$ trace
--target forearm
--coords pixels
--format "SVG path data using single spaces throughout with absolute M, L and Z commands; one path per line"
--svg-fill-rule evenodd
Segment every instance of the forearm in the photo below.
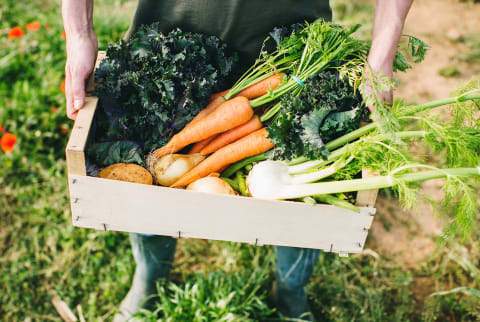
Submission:
M 372 45 L 369 53 L 368 60 L 370 66 L 374 72 L 383 71 L 385 75 L 391 75 L 393 62 L 396 54 L 399 39 L 402 33 L 404 22 L 413 0 L 377 0 L 376 3 L 375 15 L 372 39 Z
M 67 37 L 70 35 L 89 35 L 93 34 L 93 0 L 62 0 L 62 16 L 65 30 Z

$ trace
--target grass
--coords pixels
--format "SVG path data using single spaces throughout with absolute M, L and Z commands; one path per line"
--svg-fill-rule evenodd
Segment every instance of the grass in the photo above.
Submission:
M 76 308 L 79 304 L 87 321 L 110 320 L 131 282 L 134 265 L 127 234 L 72 228 L 67 189 L 64 149 L 72 122 L 66 119 L 64 97 L 59 88 L 62 81 L 65 56 L 59 5 L 54 0 L 26 1 L 7 0 L 0 3 L 0 73 L 0 125 L 18 137 L 14 152 L 6 154 L 0 151 L 0 320 L 15 321 L 30 318 L 36 321 L 60 320 L 50 301 L 54 291 L 78 314 Z M 429 296 L 434 292 L 450 290 L 463 286 L 476 290 L 480 289 L 480 245 L 478 232 L 472 240 L 462 244 L 456 240 L 440 243 L 429 259 L 412 268 L 370 251 L 363 255 L 341 258 L 334 254 L 321 254 L 308 290 L 312 308 L 320 321 L 401 321 L 433 320 L 468 321 L 480 319 L 480 299 L 472 292 L 454 292 Z M 224 242 L 192 240 L 180 240 L 171 281 L 161 285 L 152 310 L 139 314 L 145 320 L 164 319 L 190 321 L 257 321 L 278 319 L 279 315 L 268 297 L 272 286 L 274 258 L 272 248 Z M 95 27 L 102 50 L 110 42 L 118 41 L 129 25 L 132 2 L 101 0 L 95 2 Z M 336 0 L 335 5 L 336 19 L 349 23 L 369 21 L 373 10 L 372 1 L 354 2 Z M 39 21 L 43 27 L 18 39 L 7 39 L 8 30 L 17 25 L 23 26 L 32 21 Z

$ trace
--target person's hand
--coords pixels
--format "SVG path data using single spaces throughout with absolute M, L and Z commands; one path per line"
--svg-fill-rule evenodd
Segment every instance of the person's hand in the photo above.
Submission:
M 367 73 L 373 73 L 374 75 L 381 72 L 382 76 L 392 78 L 393 74 L 392 67 L 392 63 L 383 63 L 385 64 L 378 63 L 371 53 L 368 59 L 369 68 L 365 69 Z M 391 104 L 393 101 L 393 89 L 383 92 L 379 92 L 377 93 L 379 100 L 387 102 Z M 376 108 L 376 106 L 368 106 L 368 108 L 372 113 Z M 370 86 L 370 90 L 374 90 L 371 88 Z
M 95 34 L 92 32 L 88 34 L 67 34 L 67 59 L 65 67 L 65 91 L 66 95 L 67 115 L 70 119 L 75 119 L 79 109 L 83 107 L 85 99 L 85 81 L 90 74 L 94 67 L 98 49 L 98 42 Z

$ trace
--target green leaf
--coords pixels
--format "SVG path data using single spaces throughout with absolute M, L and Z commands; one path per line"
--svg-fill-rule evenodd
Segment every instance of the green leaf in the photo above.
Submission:
M 87 152 L 90 159 L 94 161 L 98 166 L 105 167 L 117 163 L 135 163 L 144 166 L 142 155 L 142 151 L 141 147 L 137 144 L 133 142 L 129 141 L 114 141 L 112 142 L 108 142 L 98 143 L 94 144 L 89 147 Z

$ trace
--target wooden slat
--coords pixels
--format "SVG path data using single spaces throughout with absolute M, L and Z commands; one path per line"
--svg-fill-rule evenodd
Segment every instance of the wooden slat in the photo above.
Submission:
M 78 111 L 78 114 L 66 148 L 66 154 L 68 174 L 86 175 L 86 167 L 85 150 L 90 130 L 98 102 L 98 98 L 93 96 L 88 96 L 88 94 L 92 92 L 95 86 L 94 81 L 94 73 L 93 71 L 88 80 L 86 89 L 87 95 L 85 102 L 84 107 Z M 104 59 L 106 55 L 104 51 L 98 52 L 95 69 L 98 67 L 102 59 Z
M 374 208 L 362 207 L 360 213 L 328 205 L 319 205 L 311 206 L 300 202 L 258 200 L 244 197 L 209 194 L 170 188 L 137 184 L 85 176 L 69 175 L 69 182 L 72 205 L 73 224 L 77 226 L 105 230 L 125 231 L 172 236 L 233 241 L 250 243 L 315 248 L 334 252 L 359 253 L 362 249 L 373 219 Z
M 87 95 L 92 93 L 95 87 L 94 77 L 94 73 L 92 73 L 88 79 L 86 89 Z M 96 62 L 94 70 L 96 70 L 99 66 L 100 62 L 106 57 L 106 52 L 104 51 L 98 51 Z
M 85 150 L 94 115 L 98 102 L 98 97 L 86 97 L 84 107 L 79 111 L 67 145 L 66 151 L 68 174 L 86 175 L 86 169 Z

